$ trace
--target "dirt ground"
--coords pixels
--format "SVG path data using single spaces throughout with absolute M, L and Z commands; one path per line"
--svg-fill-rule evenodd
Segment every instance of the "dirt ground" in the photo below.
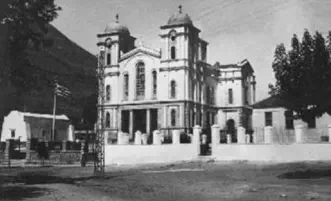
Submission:
M 137 166 L 110 166 L 106 168 L 107 172 L 105 179 L 98 179 L 93 177 L 93 167 L 66 167 L 22 168 L 0 169 L 0 200 L 37 201 L 53 200 L 74 201 L 110 201 L 114 200 L 125 201 L 131 200 L 154 201 L 166 201 L 170 200 L 183 201 L 213 200 L 264 201 L 289 200 L 293 201 L 312 200 L 331 200 L 331 163 L 321 163 L 265 164 L 255 164 L 243 162 L 222 163 L 208 162 L 195 162 L 193 163 L 186 163 Z

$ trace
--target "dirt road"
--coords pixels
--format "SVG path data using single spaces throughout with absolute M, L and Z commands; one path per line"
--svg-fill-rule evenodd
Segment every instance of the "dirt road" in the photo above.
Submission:
M 267 164 L 252 164 L 235 162 L 237 163 L 187 163 L 164 165 L 152 165 L 135 167 L 125 166 L 117 166 L 107 167 L 106 179 L 100 180 L 92 177 L 93 167 L 83 168 L 61 168 L 57 167 L 20 169 L 4 169 L 0 170 L 1 187 L 0 192 L 0 200 L 16 200 L 29 201 L 54 200 L 73 201 L 84 200 L 92 201 L 115 200 L 123 201 L 134 200 L 154 201 L 187 200 L 245 200 L 264 201 L 289 200 L 293 201 L 310 200 L 331 200 L 331 172 L 330 163 L 304 163 L 271 165 Z

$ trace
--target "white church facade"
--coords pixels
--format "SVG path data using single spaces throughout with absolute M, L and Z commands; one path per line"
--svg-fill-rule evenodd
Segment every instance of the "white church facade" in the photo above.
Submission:
M 252 105 L 255 101 L 255 80 L 254 71 L 247 59 L 236 64 L 226 65 L 217 64 L 212 65 L 207 62 L 207 51 L 208 43 L 199 36 L 200 30 L 194 25 L 190 17 L 182 12 L 181 6 L 178 12 L 170 17 L 166 25 L 160 26 L 160 50 L 151 49 L 142 45 L 135 47 L 135 39 L 126 26 L 120 24 L 117 15 L 115 22 L 108 24 L 104 32 L 98 34 L 98 46 L 105 68 L 105 99 L 104 103 L 106 132 L 114 137 L 119 131 L 126 132 L 131 136 L 138 130 L 144 133 L 150 134 L 156 129 L 166 134 L 175 129 L 187 132 L 195 125 L 201 125 L 204 129 L 218 123 L 222 128 L 243 126 L 247 128 L 251 127 Z

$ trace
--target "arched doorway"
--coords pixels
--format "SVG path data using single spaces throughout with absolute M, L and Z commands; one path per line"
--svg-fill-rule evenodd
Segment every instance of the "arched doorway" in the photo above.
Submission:
M 232 142 L 237 142 L 237 138 L 235 125 L 235 121 L 232 119 L 228 119 L 226 123 L 226 126 L 227 134 L 230 134 L 232 139 Z

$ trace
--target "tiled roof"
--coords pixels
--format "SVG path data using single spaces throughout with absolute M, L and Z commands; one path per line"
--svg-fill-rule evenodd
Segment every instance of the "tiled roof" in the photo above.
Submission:
M 260 101 L 253 105 L 253 108 L 257 109 L 272 108 L 285 107 L 289 105 L 290 105 L 290 103 L 276 96 L 271 96 L 265 99 Z

